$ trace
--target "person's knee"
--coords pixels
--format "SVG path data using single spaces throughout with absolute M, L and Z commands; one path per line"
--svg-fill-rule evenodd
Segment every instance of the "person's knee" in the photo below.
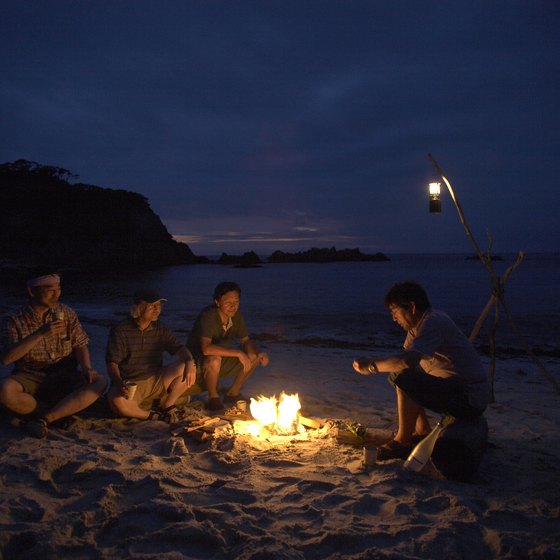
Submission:
M 208 356 L 204 358 L 202 365 L 205 374 L 212 372 L 216 373 L 220 370 L 222 362 L 222 358 L 219 356 Z
M 113 386 L 107 395 L 107 402 L 112 412 L 118 415 L 123 415 L 124 408 L 125 404 L 125 398 L 121 395 L 119 390 L 114 386 Z
M 120 396 L 115 397 L 107 396 L 107 400 L 109 407 L 113 413 L 119 416 L 126 416 L 126 405 L 124 397 L 118 397 Z
M 7 395 L 6 384 L 8 380 L 4 379 L 0 381 L 0 404 L 5 404 L 5 400 Z
M 99 377 L 97 380 L 92 383 L 89 387 L 99 396 L 101 396 L 106 390 L 108 386 L 108 380 L 104 377 Z
M 23 393 L 23 387 L 16 381 L 10 378 L 4 378 L 0 383 L 0 405 L 9 405 L 13 400 L 15 393 Z

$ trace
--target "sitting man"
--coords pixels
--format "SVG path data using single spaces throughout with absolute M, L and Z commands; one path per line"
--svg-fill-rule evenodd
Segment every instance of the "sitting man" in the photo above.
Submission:
M 106 352 L 107 367 L 112 383 L 108 396 L 108 401 L 111 408 L 117 415 L 147 420 L 159 420 L 169 423 L 176 420 L 176 401 L 196 381 L 196 367 L 192 356 L 185 346 L 178 341 L 170 329 L 158 320 L 162 307 L 162 302 L 168 301 L 149 289 L 135 293 L 129 317 L 111 329 Z M 177 356 L 179 360 L 163 366 L 164 352 Z M 159 407 L 147 411 L 155 399 L 159 399 Z M 131 395 L 131 383 L 136 386 L 135 394 Z
M 81 325 L 76 314 L 69 306 L 59 303 L 61 292 L 61 279 L 59 274 L 48 268 L 34 271 L 27 280 L 29 304 L 8 315 L 3 322 L 1 337 L 2 350 L 0 356 L 3 366 L 16 362 L 13 372 L 0 383 L 0 403 L 14 414 L 24 416 L 22 424 L 34 437 L 43 438 L 47 436 L 49 424 L 83 410 L 97 400 L 103 394 L 108 381 L 92 367 L 88 347 L 89 339 Z
M 224 398 L 224 403 L 233 403 L 244 398 L 240 394 L 242 386 L 259 365 L 267 366 L 269 362 L 268 354 L 258 350 L 249 337 L 243 316 L 239 310 L 241 289 L 235 282 L 222 282 L 214 290 L 214 304 L 203 309 L 198 316 L 188 339 L 187 344 L 202 370 L 205 386 L 208 392 L 207 409 L 218 410 L 225 408 L 218 394 L 218 382 L 221 377 L 235 375 L 234 381 Z M 238 339 L 240 343 L 240 348 L 233 348 L 232 345 Z
M 489 401 L 489 387 L 486 373 L 474 347 L 447 314 L 431 308 L 427 294 L 421 286 L 413 282 L 396 283 L 385 296 L 385 305 L 391 311 L 393 319 L 407 332 L 403 352 L 386 357 L 371 356 L 358 358 L 353 363 L 354 369 L 362 375 L 384 372 L 390 373 L 390 381 L 396 388 L 398 419 L 398 430 L 393 440 L 379 447 L 378 460 L 384 460 L 407 457 L 415 443 L 429 433 L 430 427 L 424 408 L 457 418 L 474 418 L 482 415 Z

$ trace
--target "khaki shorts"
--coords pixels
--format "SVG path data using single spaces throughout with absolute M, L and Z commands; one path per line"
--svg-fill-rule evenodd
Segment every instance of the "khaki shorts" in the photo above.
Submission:
M 148 378 L 140 380 L 127 380 L 128 383 L 134 383 L 138 386 L 133 398 L 141 407 L 144 403 L 149 407 L 155 399 L 162 399 L 166 394 L 166 390 L 161 375 L 155 375 Z
M 39 401 L 53 404 L 58 402 L 68 395 L 81 388 L 86 385 L 86 380 L 84 376 L 76 370 L 62 370 L 54 372 L 46 373 L 35 370 L 20 370 L 11 374 L 9 378 L 14 380 L 22 385 L 24 392 L 32 395 Z

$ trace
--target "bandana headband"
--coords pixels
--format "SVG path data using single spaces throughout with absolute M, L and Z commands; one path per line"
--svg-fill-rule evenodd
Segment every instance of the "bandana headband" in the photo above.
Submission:
M 27 287 L 36 287 L 53 285 L 60 284 L 60 276 L 57 274 L 51 274 L 47 275 L 41 276 L 34 278 L 27 281 Z

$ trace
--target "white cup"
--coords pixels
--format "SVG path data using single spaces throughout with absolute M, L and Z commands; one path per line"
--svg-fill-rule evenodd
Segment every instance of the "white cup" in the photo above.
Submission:
M 247 402 L 244 400 L 238 400 L 236 403 L 236 407 L 242 412 L 246 412 L 247 408 Z
M 377 460 L 377 455 L 378 451 L 376 446 L 370 444 L 364 445 L 363 450 L 363 457 L 362 461 L 365 466 L 371 466 L 376 464 Z
M 136 383 L 126 382 L 125 385 L 128 389 L 127 400 L 132 400 L 135 394 L 137 389 L 137 385 Z

